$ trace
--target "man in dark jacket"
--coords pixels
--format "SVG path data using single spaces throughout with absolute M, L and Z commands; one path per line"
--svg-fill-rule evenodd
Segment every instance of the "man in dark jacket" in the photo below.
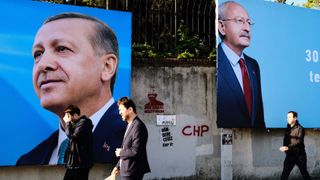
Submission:
M 88 177 L 90 169 L 93 165 L 93 148 L 92 127 L 93 129 L 92 121 L 84 115 L 80 116 L 80 109 L 74 105 L 70 105 L 65 111 L 65 115 L 63 119 L 66 123 L 66 127 L 65 132 L 70 142 L 68 149 L 68 153 L 66 154 L 67 158 L 66 168 L 67 168 L 64 178 L 64 180 L 88 180 Z
M 289 111 L 287 115 L 287 119 L 288 123 L 287 127 L 285 131 L 284 139 L 282 148 L 281 146 L 279 150 L 286 153 L 286 157 L 284 163 L 283 171 L 281 176 L 281 180 L 287 180 L 292 169 L 293 169 L 294 165 L 297 165 L 304 179 L 307 180 L 311 179 L 311 178 L 307 170 L 307 158 L 305 150 L 304 140 L 304 136 L 305 134 L 304 129 L 299 123 L 297 119 L 297 113 L 293 111 Z
M 121 158 L 120 159 L 117 165 L 114 169 L 112 173 L 114 175 L 120 174 L 122 180 L 142 180 L 145 173 L 150 172 L 150 169 L 147 157 L 147 152 L 146 147 L 148 139 L 148 132 L 146 127 L 144 123 L 140 119 L 137 115 L 136 111 L 136 107 L 133 101 L 127 97 L 123 97 L 118 101 L 118 105 L 119 113 L 124 121 L 128 123 L 126 132 L 123 139 L 122 147 L 116 149 L 116 156 Z

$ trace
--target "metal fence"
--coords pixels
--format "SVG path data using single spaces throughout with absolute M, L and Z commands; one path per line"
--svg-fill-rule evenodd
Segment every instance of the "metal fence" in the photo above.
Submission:
M 214 1 L 210 0 L 107 0 L 106 3 L 107 9 L 130 11 L 133 13 L 132 42 L 135 43 L 147 43 L 155 47 L 159 51 L 166 51 L 169 49 L 175 49 L 177 45 L 177 38 L 178 28 L 183 24 L 188 30 L 188 35 L 193 36 L 201 40 L 203 44 L 211 49 L 215 47 L 215 8 Z
M 179 37 L 179 29 L 183 24 L 187 32 L 188 36 L 198 39 L 201 45 L 209 49 L 213 49 L 215 46 L 215 2 L 212 0 L 34 0 L 37 1 L 46 1 L 48 2 L 68 4 L 83 6 L 88 6 L 102 8 L 113 10 L 129 11 L 132 12 L 132 42 L 135 44 L 142 44 L 146 43 L 156 49 L 156 51 L 161 53 L 170 51 L 176 54 L 177 42 L 183 37 Z

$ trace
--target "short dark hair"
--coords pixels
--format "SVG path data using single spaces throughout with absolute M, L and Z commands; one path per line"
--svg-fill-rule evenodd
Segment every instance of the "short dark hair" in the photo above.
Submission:
M 117 105 L 118 103 L 118 106 L 122 105 L 127 109 L 131 107 L 133 110 L 135 114 L 136 112 L 136 108 L 135 104 L 132 99 L 131 99 L 128 97 L 123 97 L 119 99 Z
M 76 114 L 80 115 L 80 111 L 79 107 L 78 107 L 75 105 L 69 105 L 64 111 L 65 113 L 69 113 L 72 117 L 75 113 Z
M 118 69 L 119 59 L 119 52 L 118 41 L 116 36 L 114 32 L 107 24 L 100 20 L 94 17 L 87 15 L 79 13 L 71 12 L 64 12 L 66 13 L 61 13 L 50 17 L 46 19 L 42 24 L 46 24 L 50 22 L 62 19 L 66 19 L 75 18 L 87 20 L 93 22 L 95 25 L 95 34 L 88 38 L 93 48 L 96 52 L 98 54 L 104 54 L 109 53 L 114 54 L 117 58 L 118 59 L 117 63 L 117 67 Z M 115 82 L 116 76 L 116 72 L 111 79 L 110 87 L 111 89 L 112 94 Z
M 298 113 L 294 111 L 289 111 L 288 114 L 291 113 L 293 114 L 293 117 L 298 118 Z

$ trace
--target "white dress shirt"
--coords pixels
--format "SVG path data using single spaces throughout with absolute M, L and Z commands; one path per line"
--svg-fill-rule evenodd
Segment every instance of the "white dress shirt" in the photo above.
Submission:
M 224 52 L 229 60 L 230 63 L 236 76 L 241 87 L 243 92 L 243 86 L 242 77 L 241 68 L 239 62 L 240 58 L 244 58 L 243 52 L 240 57 L 225 44 L 223 43 L 221 43 L 221 46 Z

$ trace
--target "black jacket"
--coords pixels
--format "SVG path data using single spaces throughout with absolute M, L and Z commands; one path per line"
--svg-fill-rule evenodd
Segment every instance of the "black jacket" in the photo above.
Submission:
M 67 158 L 67 162 L 66 164 L 67 168 L 91 168 L 93 164 L 93 142 L 92 131 L 93 125 L 91 120 L 85 116 L 81 116 L 79 119 L 72 123 L 73 122 L 68 122 L 66 125 L 66 131 L 65 129 L 66 134 L 70 141 L 69 152 Z
M 303 154 L 305 153 L 304 136 L 305 135 L 304 128 L 300 125 L 298 121 L 296 121 L 295 125 L 292 127 L 288 124 L 286 129 L 285 132 L 283 143 L 283 145 L 288 147 L 288 151 L 286 151 L 286 154 L 289 155 L 298 155 Z
M 117 102 L 115 102 L 104 114 L 95 128 L 93 135 L 93 145 L 94 159 L 94 163 L 116 163 L 118 159 L 115 155 L 116 148 L 120 147 L 122 143 L 123 136 L 125 132 L 126 128 L 126 123 L 122 119 L 119 113 Z M 53 150 L 57 147 L 58 143 L 59 130 L 56 130 L 53 134 L 39 144 L 30 151 L 19 158 L 16 165 L 46 165 L 49 163 Z

